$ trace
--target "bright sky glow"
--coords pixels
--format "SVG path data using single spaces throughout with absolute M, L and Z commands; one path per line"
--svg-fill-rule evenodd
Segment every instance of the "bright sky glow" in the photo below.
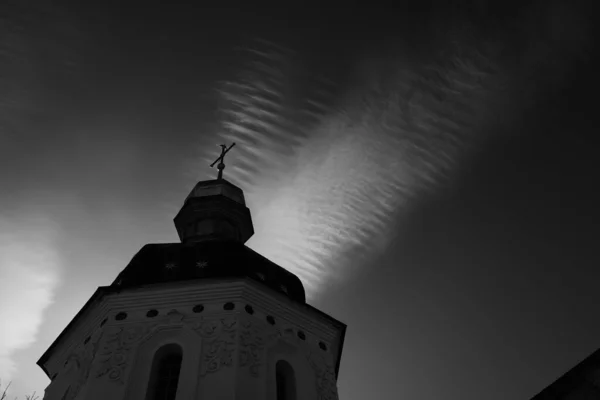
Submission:
M 0 374 L 5 384 L 13 378 L 17 368 L 12 358 L 15 352 L 28 346 L 36 341 L 38 331 L 44 319 L 44 312 L 52 302 L 54 293 L 59 283 L 60 271 L 60 258 L 53 241 L 57 234 L 57 226 L 50 220 L 44 217 L 21 216 L 17 219 L 9 219 L 0 215 L 0 281 L 2 285 L 0 292 L 0 320 L 2 324 L 0 331 Z

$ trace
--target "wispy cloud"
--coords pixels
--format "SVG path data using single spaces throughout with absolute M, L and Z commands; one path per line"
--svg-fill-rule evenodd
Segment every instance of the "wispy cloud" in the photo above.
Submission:
M 59 228 L 52 220 L 43 216 L 34 216 L 11 218 L 0 215 L 0 320 L 2 324 L 0 331 L 0 375 L 5 383 L 15 377 L 17 370 L 13 357 L 16 352 L 26 348 L 35 342 L 44 317 L 44 312 L 53 301 L 53 296 L 59 282 L 60 272 L 60 259 L 56 244 Z
M 442 12 L 438 16 L 441 23 L 434 34 L 435 40 L 424 40 L 420 52 L 411 52 L 411 39 L 400 39 L 379 51 L 358 54 L 348 67 L 353 73 L 353 80 L 343 88 L 336 87 L 335 78 L 318 77 L 297 53 L 263 41 L 251 47 L 243 58 L 246 62 L 239 75 L 221 85 L 221 140 L 238 144 L 230 158 L 227 177 L 244 189 L 253 212 L 256 234 L 247 244 L 299 276 L 304 283 L 309 299 L 321 293 L 329 281 L 349 276 L 358 256 L 376 253 L 386 246 L 396 217 L 425 191 L 435 190 L 451 178 L 464 158 L 498 132 L 498 128 L 527 108 L 527 99 L 535 99 L 546 82 L 560 83 L 574 60 L 585 55 L 588 46 L 586 28 L 572 11 L 553 2 L 537 20 L 538 12 L 527 13 L 517 22 L 523 41 L 510 34 L 483 30 L 481 36 L 465 28 L 470 19 L 459 12 L 451 18 Z M 570 35 L 559 34 L 564 23 L 573 28 Z M 506 56 L 506 49 L 516 46 L 513 57 Z M 204 161 L 210 163 L 214 155 L 213 148 Z M 562 60 L 548 65 L 547 59 Z
M 358 256 L 377 253 L 387 246 L 394 214 L 421 190 L 435 188 L 442 177 L 448 175 L 476 135 L 475 130 L 495 103 L 493 87 L 498 80 L 490 61 L 473 49 L 448 48 L 454 62 L 443 65 L 438 63 L 422 66 L 403 63 L 391 58 L 383 64 L 365 57 L 358 66 L 356 82 L 335 99 L 333 83 L 326 79 L 313 79 L 294 56 L 262 43 L 268 49 L 251 55 L 260 60 L 243 71 L 238 79 L 224 84 L 220 93 L 223 100 L 222 140 L 239 144 L 230 157 L 227 178 L 244 188 L 257 232 L 248 245 L 299 276 L 305 286 L 309 300 L 321 294 L 329 283 L 351 275 Z M 426 68 L 437 70 L 442 79 L 434 80 Z

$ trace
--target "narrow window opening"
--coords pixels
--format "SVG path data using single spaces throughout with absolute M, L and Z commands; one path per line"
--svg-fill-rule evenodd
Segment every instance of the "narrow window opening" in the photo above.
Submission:
M 155 354 L 151 370 L 150 378 L 147 391 L 146 400 L 175 400 L 176 396 L 180 373 L 182 360 L 182 350 L 180 346 L 175 344 L 170 344 L 162 347 Z
M 296 400 L 296 385 L 294 373 L 293 369 L 289 363 L 283 360 L 279 360 L 276 364 L 276 384 L 277 400 Z

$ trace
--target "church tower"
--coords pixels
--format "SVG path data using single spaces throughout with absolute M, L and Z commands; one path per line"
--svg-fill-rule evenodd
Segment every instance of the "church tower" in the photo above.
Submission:
M 336 385 L 346 326 L 340 322 L 306 303 L 304 287 L 298 277 L 250 249 L 244 243 L 254 234 L 250 211 L 246 206 L 243 191 L 223 178 L 224 156 L 229 149 L 224 147 L 218 160 L 219 179 L 199 182 L 188 195 L 174 221 L 181 243 L 147 244 L 138 252 L 110 286 L 100 286 L 37 362 L 51 380 L 43 400 L 334 400 L 338 398 Z

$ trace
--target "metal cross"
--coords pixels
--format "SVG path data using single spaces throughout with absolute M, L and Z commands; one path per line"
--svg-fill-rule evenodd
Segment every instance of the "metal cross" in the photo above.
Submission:
M 218 176 L 218 180 L 222 179 L 223 171 L 225 169 L 224 158 L 225 154 L 233 147 L 235 146 L 235 142 L 233 143 L 227 149 L 227 146 L 223 144 L 220 145 L 221 149 L 221 155 L 209 166 L 213 167 L 218 162 L 220 163 L 217 165 L 218 171 L 219 169 Z

